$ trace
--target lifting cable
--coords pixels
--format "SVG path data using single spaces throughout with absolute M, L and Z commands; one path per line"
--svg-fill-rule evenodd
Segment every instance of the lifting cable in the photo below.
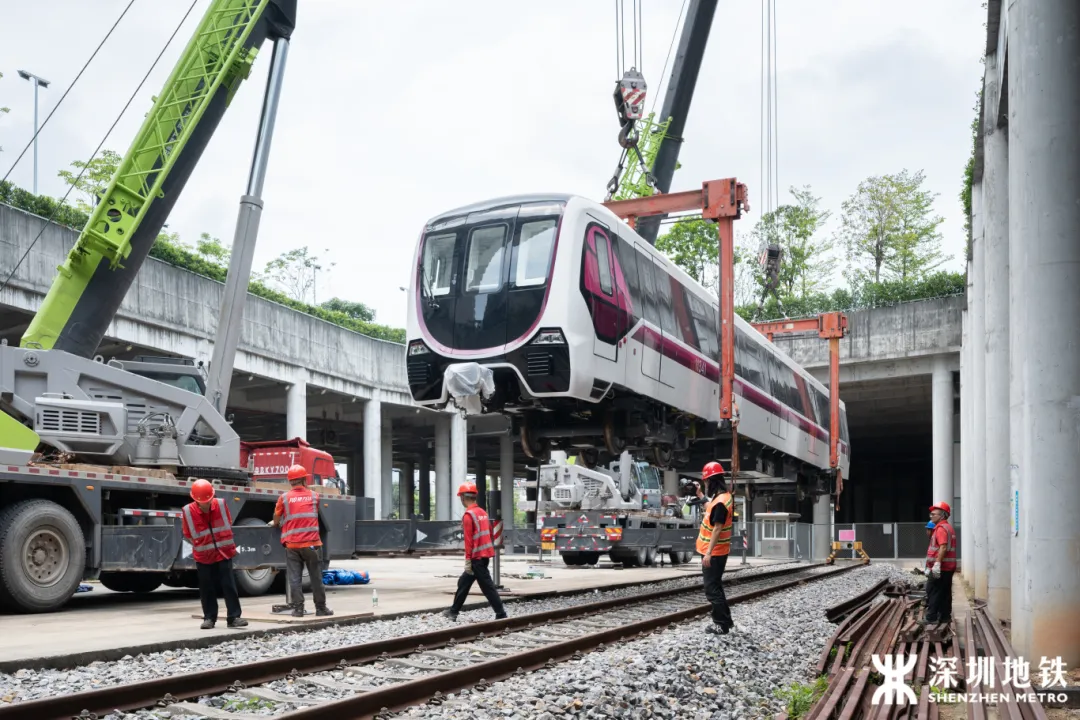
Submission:
M 76 84 L 120 22 L 133 5 L 135 0 L 130 1 L 79 72 L 41 124 L 32 137 L 15 160 L 4 177 L 0 180 L 0 184 L 6 182 L 17 165 L 38 137 L 53 115 Z
M 54 223 L 55 216 L 86 171 L 89 165 L 95 158 L 140 91 L 198 2 L 198 0 L 192 0 L 191 4 L 151 65 L 102 139 L 93 153 L 63 196 L 57 203 L 35 238 L 0 286 L 0 291 L 4 290 L 14 275 L 36 244 L 47 228 Z
M 776 0 L 762 0 L 761 41 L 761 70 L 759 171 L 763 188 L 761 198 L 764 218 L 774 213 L 780 203 L 778 133 L 778 92 Z M 777 292 L 779 270 L 782 259 L 782 249 L 775 235 L 775 222 L 762 226 L 765 234 L 760 240 L 759 253 L 759 263 L 766 275 L 766 282 L 762 290 L 757 309 L 758 316 L 762 313 L 767 296 L 771 294 L 780 304 L 780 298 Z

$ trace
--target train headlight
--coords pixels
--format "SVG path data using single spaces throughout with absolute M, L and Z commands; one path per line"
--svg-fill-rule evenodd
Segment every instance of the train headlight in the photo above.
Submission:
M 419 340 L 415 340 L 409 344 L 408 353 L 410 357 L 422 355 L 430 353 L 430 350 L 425 346 L 423 342 Z
M 560 330 L 541 330 L 532 341 L 531 344 L 536 345 L 556 345 L 565 344 L 565 340 Z

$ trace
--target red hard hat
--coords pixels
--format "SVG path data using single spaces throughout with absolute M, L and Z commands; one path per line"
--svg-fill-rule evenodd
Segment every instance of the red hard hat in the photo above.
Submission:
M 194 481 L 191 487 L 190 495 L 194 501 L 203 503 L 208 502 L 214 498 L 215 492 L 212 484 L 208 481 L 204 479 L 199 479 Z
M 457 496 L 459 497 L 465 494 L 478 494 L 477 486 L 473 483 L 467 483 L 460 485 L 457 492 Z
M 951 516 L 951 506 L 946 502 L 942 501 L 930 507 L 930 511 L 937 509 Z
M 291 482 L 295 480 L 304 479 L 308 476 L 308 472 L 302 465 L 294 464 L 289 469 L 287 473 L 287 479 Z
M 703 481 L 715 475 L 723 475 L 724 471 L 720 463 L 713 460 L 705 465 L 702 472 L 702 479 Z

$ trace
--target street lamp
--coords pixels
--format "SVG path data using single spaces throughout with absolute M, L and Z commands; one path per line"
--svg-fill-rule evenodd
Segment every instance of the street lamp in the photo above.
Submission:
M 33 82 L 34 86 L 34 137 L 33 141 L 34 147 L 34 163 L 33 192 L 36 196 L 38 192 L 38 143 L 37 139 L 38 129 L 38 87 L 48 88 L 50 82 L 33 74 L 23 70 L 19 70 L 18 75 L 24 79 Z

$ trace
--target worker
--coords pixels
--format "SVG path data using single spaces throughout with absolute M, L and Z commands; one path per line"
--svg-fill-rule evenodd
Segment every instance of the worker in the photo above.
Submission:
M 730 550 L 733 522 L 733 498 L 724 485 L 723 478 L 724 471 L 720 463 L 714 461 L 705 465 L 702 474 L 702 484 L 710 486 L 709 498 L 701 513 L 701 523 L 695 549 L 702 557 L 702 568 L 705 594 L 712 607 L 712 624 L 706 631 L 713 634 L 727 634 L 734 625 L 722 585 L 722 578 Z M 697 495 L 699 502 L 706 498 L 701 488 L 697 487 Z
M 474 483 L 464 483 L 459 488 L 457 494 L 465 510 L 462 520 L 465 548 L 464 573 L 459 577 L 457 590 L 451 608 L 443 611 L 444 616 L 452 620 L 456 619 L 464 604 L 475 579 L 494 612 L 496 620 L 508 617 L 489 571 L 489 561 L 495 554 L 488 513 L 476 503 L 478 491 Z
M 948 519 L 951 514 L 951 507 L 947 502 L 942 501 L 930 507 L 930 518 L 934 525 L 927 553 L 926 565 L 928 572 L 926 587 L 926 605 L 925 624 L 948 623 L 952 620 L 952 580 L 956 567 L 956 534 Z
M 217 596 L 219 592 L 224 596 L 227 613 L 227 627 L 232 628 L 246 627 L 249 623 L 241 617 L 241 607 L 233 573 L 231 560 L 237 553 L 233 536 L 231 514 L 224 500 L 216 499 L 213 486 L 208 480 L 198 479 L 192 485 L 190 493 L 193 502 L 185 505 L 182 511 L 182 535 L 192 546 L 192 555 L 196 565 L 203 616 L 202 629 L 214 629 L 218 614 Z
M 322 544 L 319 532 L 318 497 L 307 485 L 308 472 L 302 465 L 294 464 L 286 472 L 291 489 L 279 497 L 275 509 L 274 518 L 267 524 L 281 527 L 280 539 L 286 549 L 287 593 L 286 601 L 292 608 L 292 617 L 302 617 L 306 614 L 303 590 L 303 569 L 307 568 L 317 616 L 330 616 L 334 613 L 327 607 L 325 589 L 323 584 L 320 551 Z
M 935 524 L 933 521 L 929 521 L 926 526 L 928 541 L 932 536 L 935 528 Z

